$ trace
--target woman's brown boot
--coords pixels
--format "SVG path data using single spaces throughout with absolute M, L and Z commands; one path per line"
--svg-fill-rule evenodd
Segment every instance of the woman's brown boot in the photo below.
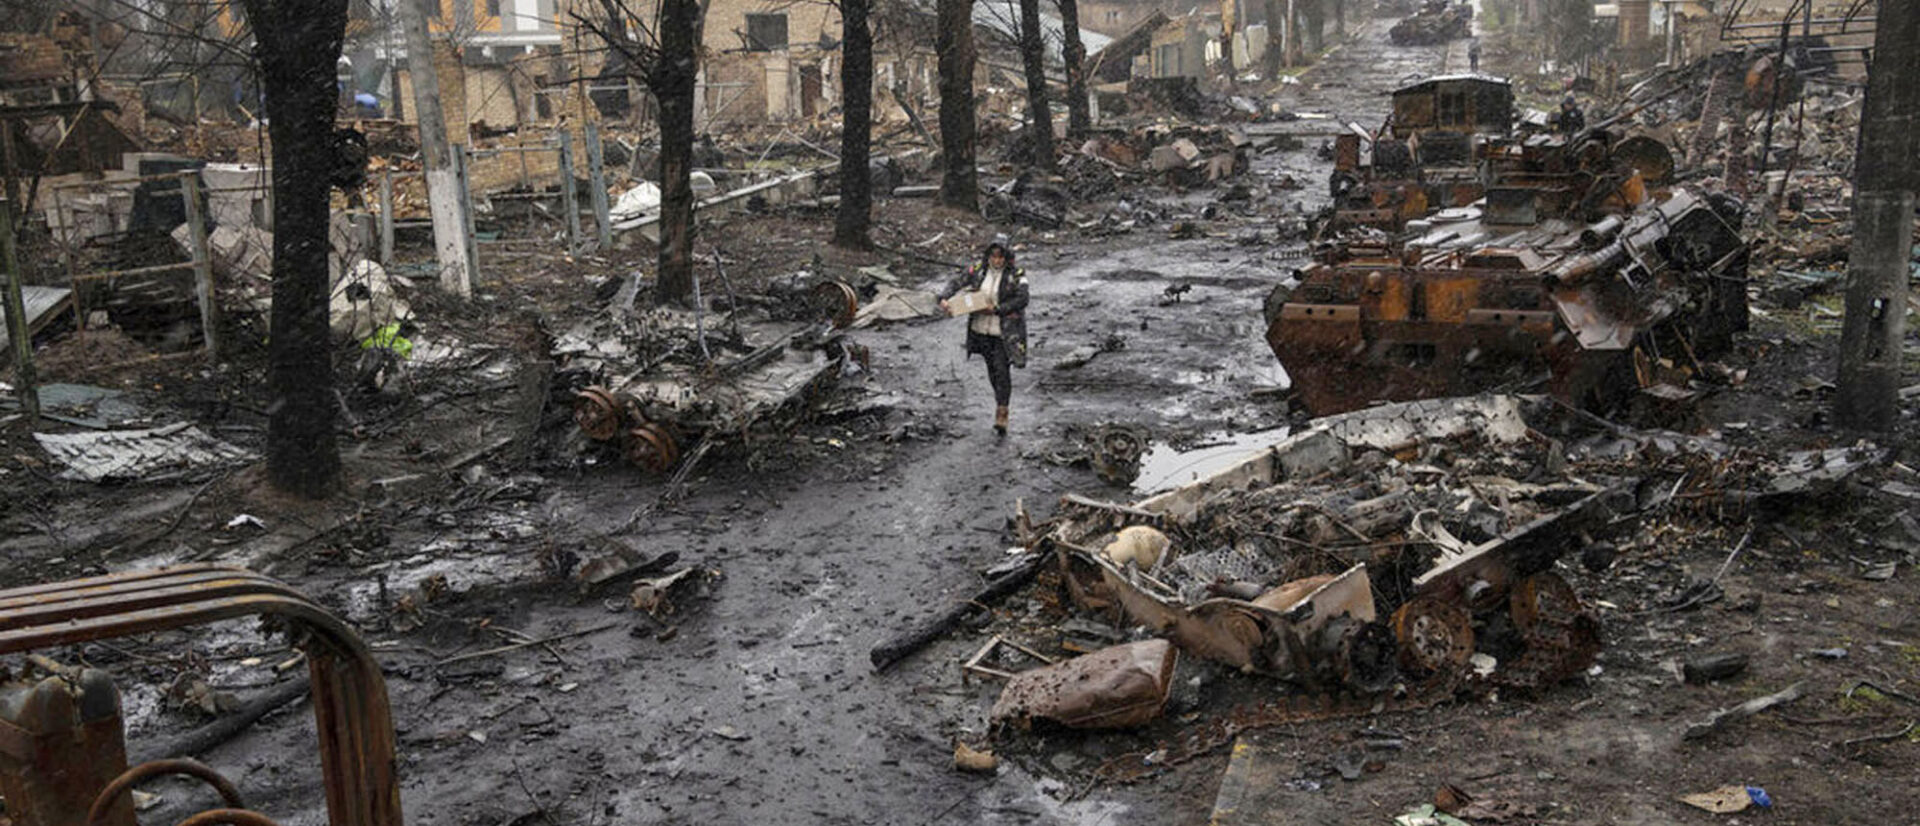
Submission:
M 1008 406 L 1002 405 L 997 407 L 994 426 L 994 430 L 1001 435 L 1007 434 L 1009 410 Z

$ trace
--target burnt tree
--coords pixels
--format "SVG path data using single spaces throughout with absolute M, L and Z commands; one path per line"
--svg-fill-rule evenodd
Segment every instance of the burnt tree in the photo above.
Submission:
M 1044 36 L 1039 13 L 1039 0 L 1020 0 L 1021 22 L 1020 49 L 1023 57 L 1029 112 L 1029 148 L 1033 151 L 1035 165 L 1045 170 L 1052 170 L 1054 166 L 1052 123 L 1047 96 L 1044 54 Z
M 1068 136 L 1076 140 L 1084 138 L 1091 125 L 1085 71 L 1085 46 L 1080 37 L 1078 21 L 1077 0 L 1058 0 L 1057 5 L 1062 19 L 1063 55 L 1067 84 Z
M 640 21 L 621 0 L 600 0 L 603 17 L 597 20 L 572 12 L 574 22 L 594 33 L 624 60 L 626 70 L 646 85 L 657 103 L 660 144 L 658 175 L 661 188 L 659 270 L 655 299 L 657 304 L 684 303 L 691 298 L 693 282 L 693 198 L 691 178 L 695 132 L 693 113 L 704 6 L 699 0 L 660 0 L 656 26 L 650 31 L 642 24 L 637 36 L 627 31 L 626 20 Z
M 315 499 L 331 493 L 340 475 L 340 460 L 334 433 L 333 363 L 329 324 L 330 189 L 340 162 L 335 125 L 337 98 L 335 64 L 341 54 L 348 12 L 348 0 L 242 0 L 253 32 L 270 139 L 274 223 L 268 383 L 270 397 L 267 442 L 267 474 L 274 488 Z
M 939 196 L 940 204 L 970 211 L 978 211 L 978 180 L 976 168 L 973 76 L 976 54 L 973 41 L 971 20 L 973 0 L 937 0 L 937 20 L 936 43 L 941 103 L 939 119 L 944 170 Z
M 1302 40 L 1305 53 L 1304 59 L 1308 61 L 1317 60 L 1318 56 L 1324 49 L 1324 33 L 1325 17 L 1324 0 L 1306 0 L 1300 7 Z
M 1263 4 L 1267 28 L 1267 47 L 1264 54 L 1264 74 L 1270 79 L 1278 78 L 1287 44 L 1286 37 L 1288 26 L 1286 21 L 1287 3 L 1283 0 L 1263 0 Z
M 661 0 L 658 55 L 653 68 L 651 87 L 659 107 L 661 199 L 659 269 L 656 303 L 683 303 L 691 297 L 693 281 L 693 197 L 691 178 L 695 132 L 693 115 L 701 7 L 696 0 Z
M 833 239 L 834 246 L 850 249 L 871 249 L 869 227 L 871 222 L 872 180 L 870 165 L 873 69 L 873 35 L 869 20 L 871 0 L 840 0 L 843 28 L 843 43 L 841 69 L 843 108 L 843 125 L 840 159 L 840 196 Z

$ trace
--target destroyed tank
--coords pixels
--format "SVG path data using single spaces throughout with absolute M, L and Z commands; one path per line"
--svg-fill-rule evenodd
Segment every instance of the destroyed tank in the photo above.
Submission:
M 1419 12 L 1396 23 L 1388 32 L 1392 43 L 1403 46 L 1440 44 L 1453 39 L 1469 37 L 1473 12 L 1471 5 L 1466 3 L 1451 3 L 1446 0 L 1428 0 Z
M 1637 390 L 1664 397 L 1685 394 L 1685 378 L 1700 370 L 1701 360 L 1730 348 L 1733 334 L 1746 328 L 1747 245 L 1735 228 L 1740 206 L 1729 199 L 1711 200 L 1686 190 L 1659 193 L 1629 212 L 1615 212 L 1588 223 L 1539 217 L 1542 197 L 1570 197 L 1557 189 L 1512 187 L 1470 208 L 1446 210 L 1408 227 L 1418 235 L 1397 245 L 1382 239 L 1334 242 L 1266 299 L 1267 341 L 1292 379 L 1297 401 L 1315 416 L 1356 409 L 1381 400 L 1406 400 L 1540 385 L 1559 398 L 1587 409 L 1608 410 L 1632 400 Z M 1645 192 L 1603 187 L 1607 199 L 1630 209 Z
M 1330 228 L 1366 226 L 1395 230 L 1435 209 L 1467 205 L 1483 196 L 1486 187 L 1478 167 L 1479 151 L 1484 141 L 1508 135 L 1514 120 L 1514 94 L 1506 79 L 1470 74 L 1428 78 L 1394 90 L 1392 113 L 1376 134 L 1355 125 L 1334 140 L 1334 167 L 1329 181 L 1333 212 Z
M 1547 217 L 1597 221 L 1599 211 L 1625 209 L 1627 200 L 1639 201 L 1647 187 L 1665 185 L 1672 180 L 1675 162 L 1669 147 L 1647 135 L 1624 134 L 1617 127 L 1645 107 L 1646 103 L 1608 118 L 1571 135 L 1515 127 L 1512 89 L 1506 80 L 1472 74 L 1426 79 L 1395 91 L 1392 114 L 1376 135 L 1355 126 L 1335 140 L 1329 215 L 1319 226 L 1326 233 L 1364 226 L 1395 232 L 1437 210 L 1470 206 L 1484 197 L 1500 222 L 1530 224 Z

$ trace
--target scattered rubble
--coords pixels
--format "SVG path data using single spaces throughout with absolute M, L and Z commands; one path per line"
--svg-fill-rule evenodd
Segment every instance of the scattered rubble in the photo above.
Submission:
M 758 802 L 728 777 L 763 770 L 818 818 L 846 781 L 918 789 L 944 818 L 1082 819 L 1087 790 L 1199 765 L 1226 745 L 1287 764 L 1256 787 L 1313 819 L 1364 796 L 1408 824 L 1653 817 L 1771 805 L 1767 790 L 1725 782 L 1731 742 L 1773 749 L 1804 732 L 1831 731 L 1806 758 L 1821 770 L 1895 760 L 1913 730 L 1868 705 L 1903 701 L 1897 626 L 1920 548 L 1920 479 L 1898 433 L 1882 446 L 1834 433 L 1818 416 L 1834 390 L 1823 356 L 1840 316 L 1860 89 L 1822 43 L 1756 46 L 1648 72 L 1565 83 L 1605 116 L 1571 135 L 1532 107 L 1559 102 L 1570 63 L 1460 76 L 1464 43 L 1382 61 L 1386 43 L 1444 43 L 1473 31 L 1468 5 L 1378 3 L 1399 25 L 1359 20 L 1319 66 L 1268 80 L 1243 51 L 1260 24 L 1224 33 L 1241 78 L 1156 71 L 1158 13 L 1096 63 L 1096 127 L 1059 144 L 1052 173 L 1033 164 L 1014 71 L 985 72 L 980 140 L 982 216 L 939 210 L 927 68 L 905 61 L 875 137 L 878 252 L 825 249 L 838 118 L 808 45 L 720 58 L 792 82 L 790 118 L 742 127 L 737 109 L 777 108 L 772 96 L 705 98 L 695 298 L 682 308 L 649 301 L 659 199 L 647 114 L 573 113 L 552 74 L 511 95 L 517 125 L 463 127 L 483 277 L 473 301 L 438 295 L 412 128 L 397 119 L 361 122 L 373 155 L 364 185 L 336 203 L 330 323 L 354 382 L 338 395 L 354 488 L 332 503 L 264 502 L 229 470 L 259 459 L 268 416 L 257 382 L 273 290 L 265 170 L 242 161 L 261 149 L 258 129 L 102 106 L 75 128 L 119 163 L 31 216 L 28 290 L 32 343 L 63 371 L 33 421 L 0 400 L 5 538 L 18 575 L 220 558 L 287 572 L 365 630 L 394 689 L 411 796 L 477 806 L 454 782 L 511 770 L 527 799 L 486 802 L 507 819 L 735 819 Z M 122 680 L 128 718 L 212 717 L 159 747 L 188 755 L 277 720 L 270 712 L 329 684 L 279 678 L 303 653 L 245 651 L 229 637 L 169 637 L 74 650 Z M 1035 277 L 1038 353 L 1054 369 L 1021 375 L 1016 409 L 1034 412 L 1004 446 L 972 432 L 977 376 L 944 376 L 951 343 L 905 325 L 941 316 L 928 289 L 976 254 L 988 219 L 1014 236 Z M 1690 770 L 1636 799 L 1548 795 L 1593 774 L 1538 759 L 1562 737 L 1570 756 L 1675 748 Z M 67 280 L 85 272 L 206 266 L 222 357 L 158 362 L 199 335 L 191 277 Z M 1070 494 L 1041 522 L 1020 505 L 1004 537 L 997 503 L 1138 483 L 1142 499 L 1126 504 Z M 1188 793 L 1115 790 L 1142 819 L 1193 819 Z M 1169 443 L 1246 447 L 1222 467 L 1175 456 L 1178 473 L 1141 473 Z M 203 244 L 177 190 L 131 179 L 162 171 L 207 193 Z M 601 169 L 557 149 L 561 122 L 574 139 L 590 121 L 606 140 Z M 121 116 L 123 138 L 168 134 L 179 156 L 138 155 L 95 126 Z M 1853 794 L 1843 780 L 1817 785 L 1753 777 L 1791 801 Z M 1423 802 L 1447 756 L 1486 744 L 1480 762 Z M 1151 284 L 1093 284 L 1127 257 L 1158 272 Z M 1519 702 L 1541 729 L 1519 746 L 1495 725 Z M 881 769 L 827 758 L 878 744 L 896 757 Z M 845 680 L 846 646 L 870 646 L 871 679 Z M 605 195 L 607 242 L 577 223 Z M 609 798 L 576 778 L 604 776 L 633 792 Z M 603 679 L 608 649 L 644 665 Z M 1758 622 L 1774 642 L 1740 642 Z

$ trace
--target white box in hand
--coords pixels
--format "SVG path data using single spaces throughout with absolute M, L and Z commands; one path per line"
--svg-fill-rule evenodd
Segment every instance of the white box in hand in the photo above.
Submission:
M 951 316 L 958 316 L 970 314 L 974 312 L 993 309 L 996 305 L 995 296 L 985 291 L 967 291 L 955 295 L 948 300 L 948 311 Z

